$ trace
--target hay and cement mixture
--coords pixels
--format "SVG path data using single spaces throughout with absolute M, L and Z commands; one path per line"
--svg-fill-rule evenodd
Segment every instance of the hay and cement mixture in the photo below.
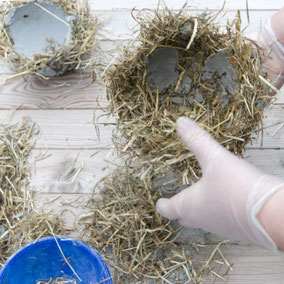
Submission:
M 220 245 L 216 247 L 203 263 L 194 258 L 194 251 L 199 247 L 194 237 L 182 240 L 183 231 L 156 213 L 155 203 L 162 196 L 171 196 L 184 185 L 193 182 L 201 176 L 200 168 L 195 158 L 177 137 L 175 130 L 176 120 L 181 116 L 190 117 L 211 133 L 216 140 L 236 155 L 242 156 L 246 145 L 251 139 L 251 135 L 260 128 L 264 108 L 270 101 L 273 95 L 270 90 L 266 74 L 261 71 L 261 50 L 243 38 L 240 31 L 240 18 L 236 17 L 232 24 L 226 26 L 226 33 L 221 33 L 218 26 L 214 24 L 215 16 L 209 15 L 192 16 L 183 9 L 178 14 L 166 9 L 161 11 L 145 12 L 134 17 L 140 25 L 139 45 L 127 46 L 122 51 L 122 55 L 114 66 L 107 70 L 108 94 L 112 107 L 112 113 L 118 117 L 118 128 L 114 143 L 123 156 L 126 152 L 126 166 L 104 179 L 100 185 L 102 189 L 101 200 L 90 203 L 94 214 L 93 222 L 85 231 L 90 234 L 90 242 L 96 247 L 115 269 L 114 280 L 118 283 L 134 282 L 138 283 L 200 283 L 207 272 L 224 280 L 213 268 L 214 257 L 220 258 L 216 263 L 223 264 L 227 270 L 224 275 L 232 268 L 219 249 Z
M 251 139 L 251 135 L 259 129 L 263 114 L 264 107 L 270 102 L 272 93 L 265 83 L 267 76 L 262 70 L 260 50 L 251 42 L 244 39 L 240 31 L 240 20 L 237 16 L 232 24 L 226 26 L 226 32 L 221 34 L 219 26 L 214 23 L 214 16 L 203 14 L 199 16 L 193 16 L 183 10 L 179 14 L 166 9 L 162 11 L 146 12 L 134 16 L 140 26 L 140 33 L 138 38 L 142 43 L 138 46 L 127 46 L 122 51 L 122 55 L 112 69 L 107 72 L 108 95 L 112 105 L 112 111 L 118 118 L 119 137 L 124 137 L 117 142 L 122 150 L 128 150 L 140 157 L 157 166 L 157 172 L 163 172 L 170 167 L 177 173 L 183 177 L 183 183 L 187 183 L 201 176 L 201 172 L 196 160 L 177 137 L 175 129 L 176 120 L 183 115 L 189 117 L 211 133 L 216 140 L 233 153 L 241 157 L 244 153 L 245 146 Z
M 228 269 L 232 269 L 220 251 L 220 247 L 223 243 L 217 246 L 206 261 L 197 260 L 193 254 L 204 246 L 196 243 L 193 235 L 186 239 L 180 238 L 183 232 L 181 228 L 175 228 L 170 221 L 165 219 L 158 214 L 155 207 L 156 201 L 163 195 L 155 186 L 153 172 L 136 166 L 132 167 L 128 165 L 119 169 L 103 181 L 100 188 L 100 198 L 91 200 L 89 206 L 93 210 L 94 216 L 93 221 L 86 226 L 86 233 L 89 238 L 88 242 L 97 249 L 114 271 L 112 275 L 114 283 L 199 283 L 205 274 L 216 273 L 213 261 L 217 260 Z
M 29 187 L 29 168 L 27 159 L 33 147 L 37 137 L 35 128 L 35 124 L 28 119 L 23 119 L 22 123 L 10 125 L 4 125 L 0 124 L 0 269 L 9 257 L 24 245 L 32 241 L 35 241 L 42 237 L 48 236 L 52 233 L 58 234 L 63 233 L 63 224 L 61 220 L 51 214 L 46 214 L 35 210 L 33 204 L 33 195 Z
M 76 0 L 30 1 L 21 0 L 19 1 L 3 1 L 0 5 L 1 12 L 0 17 L 0 56 L 4 57 L 10 64 L 11 68 L 21 74 L 40 74 L 46 77 L 49 77 L 63 74 L 70 70 L 93 69 L 97 63 L 93 53 L 96 42 L 95 36 L 98 28 L 98 24 L 91 14 L 86 1 L 81 2 Z

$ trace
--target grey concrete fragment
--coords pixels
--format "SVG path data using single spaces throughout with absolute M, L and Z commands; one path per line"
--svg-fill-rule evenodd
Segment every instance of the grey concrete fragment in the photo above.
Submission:
M 6 228 L 2 225 L 0 225 L 0 236 L 6 232 Z
M 16 53 L 33 61 L 35 55 L 53 54 L 57 50 L 69 44 L 70 44 L 71 26 L 74 17 L 67 16 L 61 8 L 53 4 L 38 2 L 32 2 L 15 8 L 11 8 L 6 17 L 5 22 L 9 35 L 13 42 L 13 47 Z
M 196 95 L 195 99 L 198 103 L 202 103 L 204 99 L 204 96 L 203 98 L 202 93 L 201 95 L 198 89 L 196 89 Z
M 149 58 L 147 62 L 147 76 L 146 80 L 150 88 L 154 91 L 158 89 L 161 94 L 170 87 L 176 86 L 180 73 L 178 69 L 177 65 L 179 61 L 179 53 L 176 49 L 172 48 L 158 48 Z
M 197 242 L 195 243 L 204 244 L 205 242 L 205 236 L 209 233 L 201 229 L 189 228 L 184 228 L 181 226 L 177 220 L 171 221 L 172 228 L 177 229 L 183 228 L 179 235 L 176 241 L 180 243 L 186 243 L 190 244 L 193 241 Z
M 181 180 L 181 175 L 175 172 L 170 168 L 169 168 L 167 172 L 164 176 L 156 177 L 153 181 L 154 188 L 162 192 L 162 194 L 167 195 L 171 195 L 176 192 L 179 187 L 179 180 Z
M 190 91 L 192 83 L 192 79 L 189 76 L 185 75 L 182 80 L 178 90 L 178 92 L 184 93 L 185 94 Z
M 226 107 L 229 103 L 232 95 L 233 95 L 238 91 L 239 87 L 238 80 L 236 72 L 227 57 L 228 57 L 227 53 L 223 51 L 219 51 L 213 56 L 206 60 L 205 64 L 201 70 L 201 79 L 204 83 L 205 80 L 214 86 L 217 86 L 217 92 L 216 94 L 219 98 L 222 103 L 222 108 Z
M 188 100 L 190 105 L 191 104 L 195 101 L 194 100 L 193 96 L 190 96 Z
M 222 51 L 220 51 L 215 55 L 206 60 L 204 67 L 202 69 L 203 72 L 202 77 L 203 80 L 208 80 L 212 79 L 213 74 L 216 74 L 220 79 L 221 83 L 226 90 L 230 93 L 232 94 L 236 93 L 236 92 L 238 88 L 237 80 L 237 76 L 235 71 L 227 57 L 228 56 L 226 52 Z
M 192 34 L 193 29 L 194 27 L 192 22 L 188 21 L 184 23 L 180 29 L 181 35 L 182 36 L 180 36 L 182 40 L 187 42 L 189 41 Z
M 180 96 L 176 97 L 173 97 L 172 100 L 173 103 L 180 105 L 184 104 L 184 97 L 178 97 Z

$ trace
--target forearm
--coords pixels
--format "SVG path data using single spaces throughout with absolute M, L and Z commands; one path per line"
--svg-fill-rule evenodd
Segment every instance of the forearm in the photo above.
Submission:
M 266 202 L 261 210 L 257 216 L 259 221 L 266 231 L 274 241 L 278 247 L 278 249 L 284 251 L 284 188 L 279 190 Z
M 261 210 L 257 216 L 259 221 L 266 231 L 275 242 L 278 247 L 278 249 L 284 251 L 284 188 L 279 190 L 266 202 Z M 280 43 L 284 46 L 284 7 L 271 17 L 271 27 L 274 32 L 276 37 Z M 283 72 L 284 63 L 283 61 L 281 67 L 279 67 L 279 72 L 282 68 L 282 74 Z M 275 67 L 277 62 L 273 62 Z

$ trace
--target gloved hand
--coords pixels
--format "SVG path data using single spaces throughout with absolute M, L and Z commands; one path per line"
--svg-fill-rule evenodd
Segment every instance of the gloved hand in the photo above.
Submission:
M 284 32 L 283 28 L 284 24 L 284 7 L 265 22 L 258 32 L 246 36 L 256 41 L 260 46 L 264 48 L 264 54 L 263 61 L 264 67 L 268 74 L 272 83 L 275 87 L 279 88 L 283 85 L 284 79 Z
M 183 117 L 177 121 L 177 130 L 178 134 L 184 143 L 195 155 L 202 169 L 203 176 L 199 181 L 176 195 L 169 199 L 161 198 L 157 203 L 157 211 L 163 216 L 171 220 L 178 219 L 181 224 L 186 227 L 201 228 L 208 231 L 231 239 L 256 243 L 270 248 L 277 249 L 277 246 L 259 221 L 258 216 L 264 205 L 268 201 L 279 191 L 284 189 L 284 182 L 276 177 L 268 175 L 261 171 L 244 160 L 238 158 L 224 148 L 212 138 L 209 134 L 190 119 Z

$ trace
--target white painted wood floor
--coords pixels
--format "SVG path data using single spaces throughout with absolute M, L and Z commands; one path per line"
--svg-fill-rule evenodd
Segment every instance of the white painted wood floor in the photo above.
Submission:
M 70 226 L 81 214 L 86 213 L 83 203 L 89 197 L 95 183 L 114 169 L 115 158 L 111 152 L 112 145 L 111 137 L 114 126 L 100 126 L 100 139 L 99 141 L 93 123 L 94 113 L 97 118 L 103 113 L 102 109 L 108 105 L 104 87 L 99 80 L 87 88 L 81 89 L 90 82 L 87 74 L 72 74 L 47 81 L 37 78 L 16 78 L 0 86 L 0 121 L 11 109 L 21 105 L 15 113 L 8 121 L 13 122 L 20 121 L 23 116 L 28 116 L 39 125 L 42 134 L 32 153 L 31 161 L 38 160 L 33 165 L 32 185 L 38 191 L 37 196 L 39 204 L 43 204 L 47 211 L 51 209 L 57 212 L 61 212 Z M 222 251 L 229 262 L 233 264 L 233 271 L 229 273 L 228 283 L 269 284 L 277 284 L 284 283 L 284 257 L 256 246 L 227 245 Z M 284 177 L 284 127 L 280 127 L 284 121 L 284 91 L 282 91 L 272 106 L 267 109 L 264 122 L 265 128 L 262 146 L 258 138 L 253 144 L 248 146 L 247 159 L 252 163 L 268 173 Z M 135 0 L 110 0 L 98 1 L 92 0 L 90 4 L 95 14 L 104 23 L 104 30 L 101 34 L 99 44 L 106 52 L 117 45 L 125 44 L 129 39 L 133 38 L 133 33 L 129 30 L 135 28 L 136 24 L 130 16 L 130 11 L 134 6 L 138 9 L 147 8 L 155 9 L 158 1 L 150 0 L 139 1 Z M 261 22 L 281 8 L 284 0 L 247 0 L 250 11 L 250 23 L 246 32 L 255 31 Z M 223 22 L 235 15 L 237 9 L 241 10 L 243 22 L 241 26 L 246 27 L 248 23 L 246 12 L 246 0 L 227 0 L 225 8 L 226 14 L 218 19 Z M 191 0 L 192 13 L 198 13 L 206 9 L 217 10 L 221 8 L 224 0 Z M 59 174 L 66 173 L 69 164 L 77 158 L 76 167 L 82 169 L 73 183 L 69 181 L 63 182 Z M 201 251 L 200 257 L 207 258 L 217 241 L 216 237 L 212 236 L 208 239 L 209 246 Z M 5 62 L 0 62 L 0 82 L 12 74 Z M 185 0 L 168 1 L 167 6 L 175 10 L 182 7 Z M 102 117 L 99 122 L 115 122 L 113 118 Z M 203 283 L 212 283 L 211 276 L 207 276 Z M 69 201 L 75 201 L 76 207 L 70 205 Z M 225 283 L 218 279 L 213 283 Z

